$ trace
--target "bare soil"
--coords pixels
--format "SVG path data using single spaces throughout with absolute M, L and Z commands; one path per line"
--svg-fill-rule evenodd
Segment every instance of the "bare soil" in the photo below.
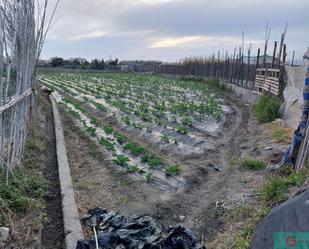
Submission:
M 180 224 L 194 231 L 201 240 L 209 241 L 222 227 L 222 206 L 226 208 L 234 206 L 250 200 L 250 194 L 254 192 L 255 187 L 261 183 L 267 171 L 251 171 L 232 166 L 232 159 L 247 156 L 268 161 L 273 158 L 272 153 L 282 153 L 282 151 L 265 150 L 266 147 L 275 147 L 276 143 L 269 138 L 264 126 L 258 125 L 255 119 L 250 115 L 250 107 L 241 102 L 237 96 L 224 96 L 227 103 L 232 108 L 233 113 L 227 115 L 227 120 L 222 131 L 216 139 L 217 143 L 215 150 L 206 151 L 202 156 L 183 157 L 161 149 L 124 129 L 112 118 L 107 118 L 101 113 L 88 108 L 101 122 L 112 125 L 115 129 L 127 135 L 131 141 L 136 142 L 144 146 L 150 151 L 160 155 L 168 161 L 180 165 L 181 171 L 180 176 L 185 178 L 187 187 L 182 191 L 174 192 L 162 191 L 145 182 L 135 179 L 130 175 L 118 169 L 112 162 L 105 160 L 104 150 L 98 146 L 78 127 L 73 118 L 62 109 L 60 109 L 65 132 L 65 136 L 76 198 L 81 217 L 90 209 L 98 206 L 120 212 L 124 215 L 143 214 L 151 214 L 159 220 L 165 226 Z M 209 134 L 204 134 L 203 137 L 206 141 Z
M 56 150 L 56 145 L 54 125 L 52 110 L 51 104 L 49 100 L 48 94 L 41 92 L 42 97 L 39 104 L 44 111 L 45 124 L 44 131 L 48 138 L 47 151 L 45 166 L 43 171 L 44 175 L 48 182 L 48 190 L 45 199 L 46 203 L 47 221 L 41 233 L 41 237 L 42 249 L 60 249 L 64 248 L 64 233 L 63 224 L 62 207 L 60 186 L 59 179 L 57 159 Z

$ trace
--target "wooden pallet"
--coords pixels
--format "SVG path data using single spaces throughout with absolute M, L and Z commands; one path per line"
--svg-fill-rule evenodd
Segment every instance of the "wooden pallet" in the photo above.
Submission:
M 277 96 L 279 95 L 280 89 L 280 69 L 273 69 L 259 68 L 257 69 L 256 70 L 256 76 L 254 85 L 253 92 L 258 94 L 269 93 L 273 94 Z

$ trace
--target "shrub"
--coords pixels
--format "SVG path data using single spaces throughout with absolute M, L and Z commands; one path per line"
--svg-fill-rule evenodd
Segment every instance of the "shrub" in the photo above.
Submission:
M 170 165 L 172 166 L 168 166 L 165 170 L 166 175 L 170 176 L 172 175 L 176 175 L 178 174 L 180 170 L 178 165 Z
M 263 95 L 259 100 L 253 107 L 253 111 L 255 114 L 259 122 L 262 123 L 272 122 L 273 121 L 279 117 L 279 112 L 280 102 L 278 98 L 278 97 L 270 95 Z
M 257 170 L 264 169 L 267 167 L 267 163 L 263 161 L 250 159 L 244 159 L 239 162 L 241 166 L 247 169 L 253 170 Z

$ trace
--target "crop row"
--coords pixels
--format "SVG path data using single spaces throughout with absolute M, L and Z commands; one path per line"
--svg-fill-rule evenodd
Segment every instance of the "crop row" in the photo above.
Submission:
M 178 174 L 179 169 L 177 165 L 166 165 L 163 159 L 148 151 L 144 147 L 132 142 L 123 134 L 115 130 L 112 126 L 107 126 L 98 121 L 94 116 L 82 107 L 82 105 L 71 98 L 67 97 L 62 98 L 62 102 L 65 106 L 67 110 L 85 129 L 103 148 L 111 153 L 114 163 L 126 169 L 130 173 L 137 173 L 144 174 L 146 181 L 151 175 L 151 171 L 147 170 L 146 166 L 151 170 L 163 170 L 168 175 Z
M 191 97 L 181 98 L 177 95 L 186 96 L 184 89 L 176 91 L 173 96 L 169 90 L 170 96 L 160 95 L 160 90 L 159 93 L 154 93 L 158 88 L 143 87 L 145 84 L 139 85 L 131 82 L 135 88 L 127 86 L 131 84 L 127 84 L 120 85 L 121 81 L 116 84 L 114 79 L 107 83 L 106 79 L 100 80 L 89 79 L 90 83 L 80 79 L 76 78 L 70 74 L 66 75 L 44 75 L 44 80 L 48 80 L 57 86 L 62 87 L 67 92 L 72 92 L 94 97 L 103 100 L 107 104 L 116 108 L 126 114 L 135 116 L 145 122 L 149 122 L 167 128 L 171 128 L 183 134 L 187 134 L 189 130 L 194 124 L 202 121 L 204 117 L 209 115 L 219 119 L 221 112 L 221 108 L 213 94 L 205 93 L 205 88 L 196 95 L 196 91 L 188 90 L 187 93 Z M 136 85 L 140 87 L 138 92 L 136 88 Z M 143 93 L 137 96 L 137 92 Z M 174 88 L 181 87 L 173 85 Z M 152 89 L 151 94 L 148 90 Z M 196 97 L 196 101 L 192 100 Z M 154 84 L 148 83 L 152 86 Z M 200 98 L 202 94 L 204 97 Z

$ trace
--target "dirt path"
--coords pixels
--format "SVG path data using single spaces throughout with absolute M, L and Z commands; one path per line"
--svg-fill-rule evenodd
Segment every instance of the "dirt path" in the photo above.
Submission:
M 64 238 L 63 225 L 62 208 L 60 187 L 59 180 L 57 160 L 56 151 L 56 144 L 55 137 L 54 124 L 52 112 L 52 108 L 46 93 L 41 92 L 41 96 L 39 106 L 44 110 L 45 122 L 45 131 L 47 134 L 48 139 L 49 137 L 47 152 L 48 150 L 47 159 L 45 164 L 44 175 L 47 180 L 48 178 L 48 191 L 46 197 L 46 201 L 47 217 L 48 221 L 42 231 L 41 237 L 42 249 L 60 249 L 64 248 Z

